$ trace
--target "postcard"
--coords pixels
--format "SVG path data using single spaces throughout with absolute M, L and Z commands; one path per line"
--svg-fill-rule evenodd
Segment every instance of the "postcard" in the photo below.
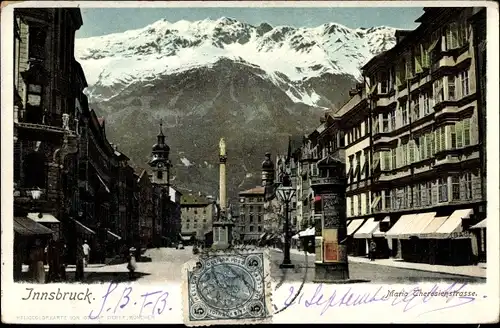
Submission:
M 267 1 L 69 2 L 19 1 L 2 4 L 1 20 L 2 162 L 2 321 L 7 323 L 74 324 L 123 323 L 174 323 L 192 326 L 280 323 L 497 323 L 499 316 L 498 84 L 498 5 L 491 2 L 317 1 Z

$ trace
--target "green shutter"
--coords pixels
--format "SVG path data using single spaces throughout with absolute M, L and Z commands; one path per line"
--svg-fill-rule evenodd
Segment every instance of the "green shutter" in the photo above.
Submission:
M 463 146 L 463 128 L 462 121 L 461 123 L 460 121 L 456 123 L 455 126 L 457 138 L 457 148 L 462 148 Z
M 470 118 L 463 120 L 464 141 L 464 146 L 469 146 L 471 143 L 470 123 Z

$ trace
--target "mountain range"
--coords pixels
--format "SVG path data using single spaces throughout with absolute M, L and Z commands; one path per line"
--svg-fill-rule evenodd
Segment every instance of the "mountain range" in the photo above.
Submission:
M 130 157 L 135 167 L 146 167 L 158 128 L 159 121 L 163 120 L 174 168 L 172 176 L 173 184 L 184 190 L 200 191 L 214 196 L 218 189 L 218 140 L 225 136 L 228 153 L 228 187 L 230 196 L 235 197 L 239 190 L 260 184 L 260 164 L 266 151 L 271 151 L 274 155 L 285 150 L 288 137 L 307 134 L 316 127 L 325 110 L 337 110 L 348 98 L 348 92 L 361 77 L 360 67 L 374 56 L 394 46 L 396 29 L 388 27 L 359 28 L 353 29 L 334 23 L 325 24 L 312 28 L 300 28 L 288 26 L 272 26 L 266 23 L 254 26 L 226 17 L 214 20 L 168 22 L 161 20 L 140 29 L 76 40 L 75 55 L 85 71 L 88 84 L 87 93 L 91 107 L 101 116 L 106 117 L 106 131 L 108 138 Z

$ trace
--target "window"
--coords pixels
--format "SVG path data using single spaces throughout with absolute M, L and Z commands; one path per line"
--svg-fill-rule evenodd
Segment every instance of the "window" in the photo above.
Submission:
M 426 182 L 425 188 L 426 190 L 426 195 L 427 205 L 432 205 L 433 203 L 432 198 L 433 200 L 433 193 L 432 182 Z
M 422 205 L 422 185 L 420 184 L 418 184 L 414 186 L 415 192 L 415 202 L 414 206 L 417 207 L 423 206 Z
M 455 49 L 459 47 L 459 32 L 458 23 L 456 22 L 452 22 L 446 29 L 446 33 L 445 38 L 446 36 L 446 49 L 448 50 Z
M 419 154 L 420 156 L 419 160 L 423 160 L 426 159 L 425 153 L 426 149 L 425 140 L 425 135 L 420 135 L 418 141 Z
M 250 232 L 253 232 L 254 230 L 254 226 L 250 226 L 249 229 Z
M 463 120 L 463 126 L 464 146 L 469 146 L 471 143 L 470 123 L 470 118 Z
M 354 216 L 354 196 L 351 196 L 350 199 L 350 216 Z
M 28 35 L 29 40 L 28 44 L 29 54 L 29 59 L 45 59 L 45 52 L 46 32 L 43 27 L 29 26 L 29 37 Z
M 383 161 L 384 167 L 382 169 L 386 171 L 391 170 L 391 152 L 389 151 L 384 151 L 383 153 L 382 151 L 383 157 L 384 163 Z
M 381 72 L 380 77 L 380 93 L 384 93 L 384 94 L 389 92 L 389 80 L 387 72 Z
M 252 213 L 253 211 L 253 206 L 250 205 L 249 208 L 249 212 Z
M 198 214 L 197 209 L 194 209 L 194 214 Z
M 452 176 L 452 200 L 460 200 L 460 177 L 458 176 Z
M 195 221 L 194 225 L 194 229 L 198 228 L 197 227 L 197 223 Z
M 410 54 L 404 62 L 405 64 L 405 69 L 406 75 L 405 79 L 409 79 L 413 78 L 414 68 L 413 69 L 413 64 L 414 62 L 412 61 L 411 54 Z
M 391 190 L 386 190 L 384 191 L 385 203 L 385 210 L 390 210 L 391 208 Z
M 434 97 L 434 103 L 435 105 L 443 101 L 444 100 L 443 85 L 443 81 L 440 79 L 433 83 Z
M 469 171 L 468 173 L 465 173 L 463 177 L 463 185 L 464 195 L 465 199 L 470 200 L 473 198 L 472 181 L 472 175 Z
M 469 70 L 464 70 L 466 71 L 461 72 L 459 76 L 460 84 L 460 96 L 463 97 L 464 97 L 470 94 L 469 75 Z
M 422 53 L 420 50 L 420 46 L 416 46 L 414 50 L 414 59 L 415 73 L 417 73 L 417 74 L 422 72 Z
M 361 195 L 358 195 L 357 198 L 357 205 L 358 215 L 361 215 L 362 213 L 362 206 Z
M 391 130 L 395 130 L 397 128 L 396 125 L 396 111 L 394 110 L 393 109 L 390 113 L 390 128 Z
M 405 63 L 400 63 L 396 68 L 396 85 L 397 87 L 401 87 L 406 79 L 405 72 L 405 67 L 406 67 Z
M 258 226 L 258 232 L 262 232 L 262 226 Z
M 27 119 L 28 123 L 39 124 L 48 124 L 47 119 L 44 114 L 42 110 L 42 101 L 43 89 L 41 85 L 33 84 L 28 84 L 27 93 L 27 102 L 26 106 L 27 114 Z
M 262 222 L 262 217 L 263 216 L 259 215 L 257 217 L 257 222 L 260 223 Z
M 402 165 L 405 166 L 409 164 L 408 161 L 408 143 L 402 145 L 402 152 L 401 156 L 402 160 Z
M 379 132 L 380 129 L 379 124 L 379 115 L 376 115 L 373 120 L 373 126 L 374 134 L 380 133 Z
M 448 200 L 448 189 L 447 178 L 439 178 L 438 183 L 438 197 L 439 202 L 447 202 Z
M 457 99 L 456 95 L 455 80 L 455 76 L 449 76 L 447 77 L 448 95 L 448 100 L 451 101 L 455 100 Z
M 402 102 L 401 104 L 400 102 L 400 108 L 402 115 L 402 124 L 403 126 L 408 124 L 408 110 L 406 102 Z
M 397 158 L 397 148 L 393 148 L 391 151 L 392 161 L 392 168 L 394 169 L 398 167 Z
M 412 140 L 411 140 L 408 145 L 409 159 L 409 164 L 414 163 L 415 161 L 415 142 Z
M 186 225 L 186 229 L 190 229 L 190 225 L 188 222 Z
M 435 149 L 436 153 L 441 151 L 445 149 L 445 142 L 444 137 L 441 136 L 444 134 L 444 126 L 441 127 L 437 128 L 434 132 L 435 134 L 435 138 L 434 136 L 436 146 Z
M 380 161 L 381 153 L 379 152 L 375 152 L 373 156 L 374 157 L 373 160 L 373 169 L 375 173 L 380 167 L 381 159 Z
M 370 212 L 370 204 L 369 193 L 366 193 L 365 209 L 365 214 L 369 214 Z
M 249 222 L 252 223 L 253 223 L 253 216 L 251 213 L 249 216 Z
M 419 101 L 419 97 L 417 96 L 412 99 L 411 109 L 412 111 L 412 120 L 413 122 L 418 120 L 420 117 L 420 110 Z
M 360 180 L 361 170 L 361 166 L 360 168 L 361 162 L 361 151 L 359 152 L 357 152 L 356 155 L 355 173 L 354 174 L 357 180 L 359 181 Z
M 388 113 L 384 113 L 383 116 L 383 132 L 385 133 L 389 132 L 389 115 Z
M 432 108 L 430 103 L 431 97 L 428 92 L 426 92 L 422 94 L 423 103 L 424 115 L 426 115 L 430 114 Z

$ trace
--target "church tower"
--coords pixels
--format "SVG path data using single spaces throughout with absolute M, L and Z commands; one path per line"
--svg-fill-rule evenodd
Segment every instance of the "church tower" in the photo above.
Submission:
M 162 130 L 162 122 L 160 122 L 160 128 L 159 133 L 157 136 L 157 142 L 152 148 L 152 157 L 149 163 L 151 167 L 153 172 L 151 182 L 158 185 L 165 187 L 168 189 L 170 180 L 170 171 L 171 163 L 169 157 L 170 148 L 165 142 L 165 136 Z

